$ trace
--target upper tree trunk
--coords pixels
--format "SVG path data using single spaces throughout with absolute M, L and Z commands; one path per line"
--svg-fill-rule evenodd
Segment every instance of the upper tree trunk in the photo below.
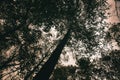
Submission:
M 49 78 L 51 74 L 54 69 L 54 68 L 57 63 L 61 53 L 63 49 L 69 38 L 70 34 L 70 29 L 69 29 L 64 37 L 60 42 L 56 48 L 53 52 L 49 59 L 48 60 L 43 66 L 41 69 L 36 75 L 33 79 L 34 80 L 49 80 Z

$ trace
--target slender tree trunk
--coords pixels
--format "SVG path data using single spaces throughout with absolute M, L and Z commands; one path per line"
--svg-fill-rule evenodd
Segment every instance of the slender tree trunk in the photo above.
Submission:
M 57 63 L 61 53 L 63 49 L 69 38 L 70 34 L 70 31 L 72 30 L 69 29 L 64 37 L 60 42 L 56 48 L 53 52 L 49 59 L 48 60 L 43 66 L 41 69 L 36 75 L 33 79 L 34 80 L 49 80 L 49 78 L 51 74 L 54 69 L 54 68 Z

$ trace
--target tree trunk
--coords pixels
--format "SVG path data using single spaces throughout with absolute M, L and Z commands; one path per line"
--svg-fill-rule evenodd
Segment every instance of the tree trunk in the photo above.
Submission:
M 63 49 L 69 38 L 70 34 L 70 31 L 72 30 L 69 29 L 64 37 L 60 42 L 56 48 L 53 52 L 49 59 L 47 61 L 43 66 L 41 69 L 36 75 L 33 79 L 34 80 L 49 80 L 50 74 L 51 76 L 53 69 L 54 71 L 54 68 L 57 63 L 61 53 Z

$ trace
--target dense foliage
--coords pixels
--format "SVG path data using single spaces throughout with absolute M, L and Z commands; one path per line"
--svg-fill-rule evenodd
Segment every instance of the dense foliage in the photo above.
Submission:
M 113 79 L 120 80 L 118 76 L 120 71 L 119 68 L 119 57 L 115 56 L 118 55 L 119 51 L 106 52 L 109 50 L 104 46 L 108 45 L 106 41 L 104 39 L 106 35 L 104 29 L 108 26 L 104 21 L 105 17 L 104 15 L 107 8 L 107 4 L 105 0 L 1 0 L 0 3 L 0 60 L 1 58 L 0 65 L 0 78 L 5 80 L 7 79 L 11 80 L 12 79 L 32 79 L 33 77 L 40 69 L 52 54 L 58 44 L 60 45 L 60 40 L 61 42 L 64 38 L 66 33 L 70 30 L 70 34 L 68 40 L 69 41 L 63 45 L 65 45 L 69 48 L 68 51 L 64 49 L 63 54 L 64 52 L 64 55 L 69 52 L 71 52 L 75 55 L 74 58 L 77 62 L 77 67 L 70 66 L 66 67 L 59 67 L 55 69 L 51 78 L 51 79 L 56 80 L 58 79 L 63 80 L 72 79 L 81 80 L 103 79 L 105 78 L 109 80 L 109 79 Z M 118 35 L 119 29 L 115 29 L 113 28 L 118 28 L 120 27 L 115 27 L 110 29 L 108 33 L 109 39 L 114 38 L 117 42 L 119 46 L 119 39 Z M 96 61 L 91 61 L 91 57 L 94 55 L 99 54 L 103 53 L 102 55 L 103 57 Z M 110 54 L 106 56 L 107 53 L 111 53 Z M 107 49 L 102 49 L 105 47 Z M 111 34 L 113 33 L 114 35 Z M 109 64 L 106 63 L 108 62 Z M 111 70 L 113 71 L 112 73 Z

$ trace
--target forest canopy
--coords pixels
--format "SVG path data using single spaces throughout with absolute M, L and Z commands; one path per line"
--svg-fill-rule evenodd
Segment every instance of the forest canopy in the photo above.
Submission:
M 0 60 L 1 58 L 0 65 L 0 79 L 5 80 L 17 79 L 24 80 L 46 80 L 50 79 L 55 80 L 67 80 L 71 79 L 76 80 L 81 80 L 106 79 L 108 80 L 113 79 L 118 80 L 120 79 L 119 74 L 120 74 L 119 65 L 119 54 L 119 50 L 112 50 L 112 47 L 108 41 L 109 40 L 113 39 L 117 42 L 119 47 L 119 38 L 118 40 L 119 33 L 118 29 L 111 28 L 107 31 L 104 30 L 110 25 L 103 21 L 107 18 L 105 15 L 109 5 L 107 4 L 106 0 L 1 0 L 0 3 Z M 61 64 L 62 59 L 60 55 L 64 55 L 64 61 L 69 61 L 69 55 L 67 58 L 66 55 L 66 54 L 72 53 L 73 58 L 76 62 L 76 66 L 65 66 Z M 98 59 L 93 59 L 94 56 L 97 56 Z M 46 75 L 46 77 L 43 76 Z M 118 28 L 120 27 L 115 27 Z

